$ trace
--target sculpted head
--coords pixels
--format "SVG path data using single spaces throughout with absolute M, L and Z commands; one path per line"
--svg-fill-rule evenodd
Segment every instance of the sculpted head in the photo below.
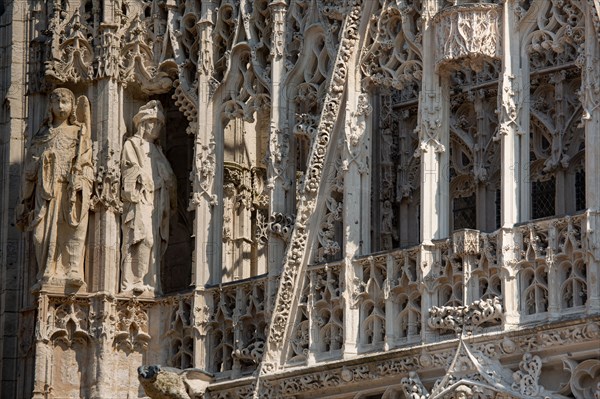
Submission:
M 75 110 L 75 96 L 71 90 L 64 88 L 58 88 L 53 90 L 49 97 L 48 116 L 48 124 L 59 123 L 66 120 L 71 124 L 76 124 L 77 120 Z
M 456 388 L 455 393 L 455 398 L 458 399 L 471 399 L 473 396 L 473 392 L 471 388 L 465 385 L 461 385 Z
M 142 137 L 148 141 L 153 142 L 158 138 L 163 125 L 164 125 L 164 115 L 162 106 L 160 102 L 156 100 L 152 100 L 140 108 L 139 112 L 134 116 L 133 120 L 137 136 Z
M 152 365 L 148 366 L 142 366 L 138 367 L 138 378 L 141 380 L 155 381 L 157 375 L 161 370 L 161 366 L 159 365 Z

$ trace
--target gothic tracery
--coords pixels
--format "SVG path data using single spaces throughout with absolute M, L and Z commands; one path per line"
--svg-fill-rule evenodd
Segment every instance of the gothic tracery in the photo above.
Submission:
M 0 158 L 10 169 L 4 188 L 22 185 L 18 224 L 28 230 L 17 238 L 0 229 L 0 253 L 10 261 L 0 272 L 3 290 L 18 281 L 20 369 L 11 386 L 21 397 L 160 397 L 160 381 L 171 380 L 182 397 L 207 398 L 526 398 L 584 399 L 600 395 L 600 361 L 595 346 L 600 332 L 600 172 L 600 77 L 600 7 L 595 0 L 256 0 L 58 0 L 32 1 L 0 6 L 0 43 L 18 37 L 8 61 L 0 57 L 0 86 L 5 99 L 1 114 L 15 148 L 0 143 Z M 71 109 L 66 113 L 49 93 L 72 93 Z M 6 207 L 0 214 L 1 226 L 18 201 L 8 189 Z M 0 357 L 8 352 L 9 339 L 0 342 Z M 32 253 L 57 253 L 50 262 Z M 1 311 L 0 326 L 14 320 Z M 62 220 L 65 209 L 82 214 Z M 32 213 L 32 198 L 41 199 Z M 19 40 L 26 30 L 31 42 Z

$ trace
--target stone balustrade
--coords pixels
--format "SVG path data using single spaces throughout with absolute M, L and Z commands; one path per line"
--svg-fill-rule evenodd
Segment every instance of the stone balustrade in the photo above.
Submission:
M 346 350 L 345 344 L 344 319 L 347 311 L 357 311 L 359 315 L 358 353 L 372 353 L 421 344 L 432 344 L 441 340 L 454 339 L 457 333 L 477 334 L 514 328 L 515 323 L 524 325 L 542 319 L 554 320 L 566 317 L 579 317 L 588 311 L 588 279 L 585 225 L 596 215 L 580 214 L 575 216 L 539 220 L 490 233 L 467 229 L 455 231 L 450 238 L 419 246 L 376 253 L 356 258 L 347 265 L 359 271 L 352 283 L 345 286 L 345 261 L 309 266 L 303 285 L 303 292 L 297 304 L 296 318 L 288 347 L 287 361 L 289 365 L 311 364 L 342 358 Z M 235 378 L 253 373 L 262 356 L 270 306 L 267 299 L 273 297 L 267 277 L 258 277 L 207 289 L 214 300 L 209 325 L 212 370 L 218 377 Z M 464 309 L 470 320 L 478 320 L 466 331 L 444 321 L 445 309 Z M 518 316 L 505 319 L 502 312 Z M 507 298 L 507 293 L 522 299 Z

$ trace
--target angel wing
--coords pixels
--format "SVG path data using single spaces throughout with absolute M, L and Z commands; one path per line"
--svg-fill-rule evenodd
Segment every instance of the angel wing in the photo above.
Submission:
M 87 135 L 90 135 L 91 129 L 91 112 L 90 103 L 87 97 L 82 95 L 77 98 L 76 113 L 77 121 L 85 125 L 86 129 Z

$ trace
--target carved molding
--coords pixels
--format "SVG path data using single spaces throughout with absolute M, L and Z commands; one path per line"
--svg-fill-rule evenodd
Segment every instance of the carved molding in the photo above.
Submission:
M 483 70 L 483 61 L 500 57 L 501 45 L 499 41 L 499 24 L 501 12 L 500 5 L 481 3 L 474 3 L 466 5 L 459 5 L 444 9 L 434 17 L 434 21 L 436 33 L 436 67 L 441 68 L 447 68 L 465 63 L 475 71 Z

